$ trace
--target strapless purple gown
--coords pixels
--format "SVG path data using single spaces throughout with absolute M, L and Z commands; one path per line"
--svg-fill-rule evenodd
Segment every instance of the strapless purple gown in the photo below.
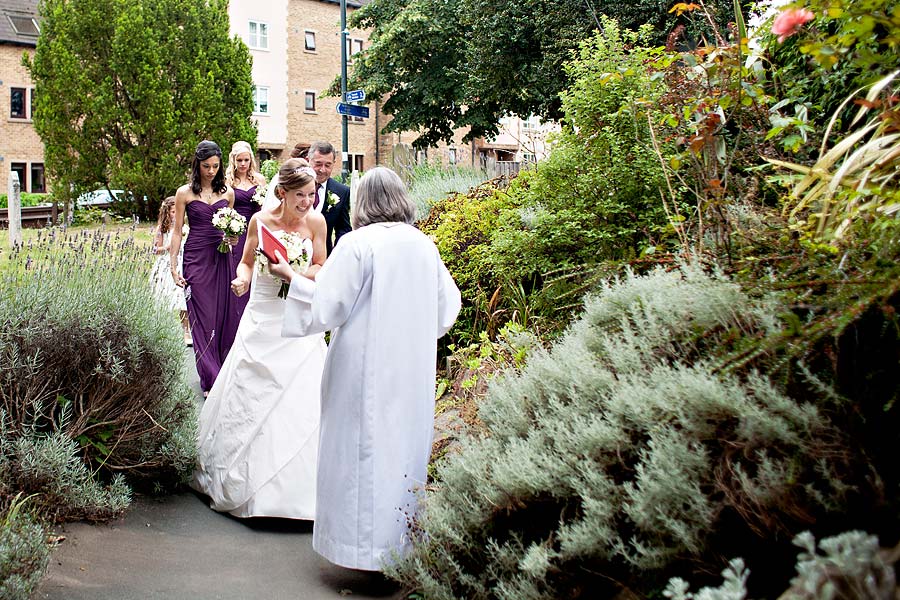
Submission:
M 230 310 L 232 294 L 230 284 L 234 276 L 231 256 L 216 249 L 224 234 L 212 226 L 211 220 L 216 211 L 227 206 L 227 199 L 220 199 L 211 205 L 198 200 L 187 203 L 186 210 L 190 231 L 184 244 L 183 259 L 183 275 L 189 287 L 186 304 L 190 323 L 197 368 L 202 390 L 207 391 L 211 388 L 234 340 L 239 321 Z
M 235 325 L 234 329 L 228 329 L 224 334 L 223 342 L 230 349 L 233 343 L 239 323 L 251 294 L 249 292 L 240 297 L 229 294 L 229 322 L 234 321 Z M 247 190 L 234 188 L 235 201 L 233 206 L 236 211 L 247 219 L 248 224 L 253 214 L 260 210 L 260 205 L 252 199 L 256 191 L 256 185 Z M 233 248 L 231 270 L 232 280 L 236 275 L 236 269 L 242 258 L 246 239 L 246 232 L 239 237 L 239 241 Z

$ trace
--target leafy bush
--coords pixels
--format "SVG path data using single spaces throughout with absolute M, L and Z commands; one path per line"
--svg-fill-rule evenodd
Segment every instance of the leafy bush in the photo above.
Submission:
M 265 177 L 268 182 L 271 182 L 274 176 L 277 175 L 280 166 L 278 161 L 273 159 L 266 159 L 260 166 L 260 170 L 261 174 Z
M 25 193 L 20 194 L 21 207 L 36 206 L 42 203 L 51 201 L 51 197 L 47 194 Z M 0 194 L 0 208 L 8 208 L 8 194 Z
M 769 162 L 799 174 L 785 203 L 785 209 L 795 221 L 795 226 L 815 241 L 841 246 L 853 241 L 854 229 L 893 220 L 900 209 L 900 193 L 894 176 L 898 165 L 898 145 L 896 133 L 898 125 L 896 65 L 900 56 L 900 20 L 894 3 L 886 0 L 859 2 L 813 0 L 807 7 L 816 18 L 780 44 L 770 35 L 762 37 L 778 69 L 775 74 L 783 83 L 787 95 L 815 98 L 819 109 L 812 119 L 822 131 L 823 140 L 817 152 L 808 157 L 801 156 L 799 163 L 774 160 Z
M 604 20 L 604 31 L 582 44 L 578 58 L 566 67 L 575 84 L 562 95 L 565 114 L 562 131 L 553 141 L 553 152 L 532 171 L 519 176 L 522 181 L 508 192 L 515 197 L 514 208 L 503 213 L 498 232 L 494 233 L 490 253 L 496 269 L 514 280 L 526 281 L 559 268 L 613 259 L 622 260 L 640 255 L 642 251 L 660 243 L 667 224 L 659 191 L 666 186 L 661 166 L 651 144 L 647 119 L 648 108 L 664 89 L 659 80 L 647 77 L 649 65 L 668 61 L 663 51 L 639 46 L 648 34 L 620 30 L 613 21 Z
M 0 334 L 0 411 L 4 412 L 2 453 L 5 473 L 3 495 L 22 491 L 41 494 L 33 502 L 57 518 L 103 518 L 122 510 L 128 503 L 128 488 L 113 473 L 127 474 L 132 482 L 164 485 L 180 481 L 190 473 L 195 457 L 196 406 L 185 376 L 183 337 L 177 316 L 153 302 L 148 279 L 151 257 L 129 239 L 100 232 L 62 233 L 51 230 L 9 257 L 3 266 L 0 317 L 5 324 Z M 93 480 L 94 473 L 109 485 Z
M 794 544 L 804 549 L 798 558 L 796 567 L 797 575 L 791 582 L 791 588 L 779 597 L 783 600 L 836 600 L 840 599 L 871 600 L 891 600 L 896 597 L 896 575 L 893 567 L 881 553 L 877 538 L 860 531 L 850 531 L 822 540 L 819 544 L 822 554 L 817 551 L 814 537 L 807 531 L 795 537 Z M 733 559 L 723 573 L 724 583 L 717 588 L 704 588 L 695 594 L 690 592 L 687 582 L 680 578 L 671 579 L 663 595 L 672 600 L 744 600 L 747 596 L 747 582 L 749 573 L 741 559 Z
M 47 567 L 49 560 L 49 550 L 45 541 L 46 532 L 32 517 L 22 510 L 24 501 L 17 497 L 11 504 L 0 521 L 0 598 L 8 600 L 29 598 L 40 581 Z
M 490 307 L 490 299 L 502 281 L 492 267 L 490 256 L 490 240 L 498 225 L 498 220 L 502 210 L 515 205 L 516 195 L 502 190 L 502 180 L 491 180 L 465 194 L 454 194 L 434 203 L 426 219 L 418 223 L 419 228 L 433 238 L 447 267 L 461 292 L 464 303 L 461 312 L 451 333 L 451 337 L 464 344 L 474 341 L 491 320 L 495 307 Z
M 769 299 L 751 300 L 733 282 L 687 267 L 673 272 L 658 271 L 610 285 L 586 303 L 585 313 L 549 352 L 533 354 L 520 374 L 495 380 L 477 413 L 485 426 L 480 435 L 464 439 L 461 451 L 441 463 L 439 488 L 428 497 L 413 529 L 414 549 L 388 570 L 392 577 L 431 598 L 567 598 L 612 596 L 624 587 L 642 596 L 660 592 L 667 578 L 688 565 L 706 564 L 721 568 L 718 557 L 744 552 L 753 559 L 785 555 L 785 549 L 767 547 L 803 524 L 837 514 L 860 492 L 861 478 L 850 478 L 854 460 L 835 425 L 814 403 L 794 401 L 758 371 L 726 372 L 715 356 L 743 353 L 745 340 L 779 333 L 777 314 L 783 309 Z M 827 390 L 814 388 L 809 398 L 827 396 Z M 773 571 L 770 583 L 777 586 L 779 573 Z

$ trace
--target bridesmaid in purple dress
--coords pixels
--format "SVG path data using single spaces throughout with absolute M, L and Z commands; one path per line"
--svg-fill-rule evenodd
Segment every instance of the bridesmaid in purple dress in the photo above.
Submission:
M 192 163 L 190 183 L 182 186 L 176 191 L 176 211 L 171 244 L 172 249 L 180 248 L 182 227 L 187 214 L 190 231 L 183 249 L 183 277 L 177 270 L 177 252 L 170 254 L 171 272 L 176 284 L 184 288 L 197 368 L 204 397 L 212 386 L 234 338 L 238 323 L 229 312 L 230 296 L 230 283 L 234 275 L 231 255 L 219 252 L 216 248 L 223 238 L 223 232 L 214 228 L 212 222 L 213 214 L 221 208 L 234 206 L 234 192 L 226 183 L 221 167 L 222 154 L 218 145 L 211 141 L 202 141 L 197 147 Z M 232 244 L 237 243 L 237 237 L 225 238 Z
M 225 181 L 234 191 L 234 209 L 250 222 L 251 216 L 261 209 L 261 203 L 255 200 L 257 189 L 261 189 L 264 198 L 266 181 L 264 176 L 259 172 L 257 160 L 249 143 L 245 141 L 238 141 L 232 145 L 225 174 Z M 249 293 L 240 297 L 234 296 L 229 297 L 229 307 L 230 319 L 239 322 L 249 299 Z M 232 261 L 231 272 L 233 278 L 236 273 L 237 265 L 241 262 L 247 233 L 241 234 L 231 253 Z M 230 348 L 233 342 L 236 330 L 226 332 L 231 336 L 223 341 Z

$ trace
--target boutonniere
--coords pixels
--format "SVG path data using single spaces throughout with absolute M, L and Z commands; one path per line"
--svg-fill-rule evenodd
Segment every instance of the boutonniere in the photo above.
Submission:
M 327 203 L 328 207 L 331 207 L 338 203 L 340 200 L 339 196 L 333 192 L 329 192 L 327 195 Z

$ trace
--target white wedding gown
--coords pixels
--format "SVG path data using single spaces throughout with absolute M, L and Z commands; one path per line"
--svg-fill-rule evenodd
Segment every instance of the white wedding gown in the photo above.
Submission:
M 255 268 L 249 300 L 239 326 L 235 341 L 200 413 L 198 463 L 191 486 L 209 496 L 213 509 L 241 517 L 264 516 L 311 520 L 315 517 L 316 473 L 320 410 L 320 386 L 326 351 L 323 334 L 297 338 L 281 338 L 285 301 L 277 296 L 281 282 Z M 312 243 L 305 239 L 308 254 L 312 255 Z

